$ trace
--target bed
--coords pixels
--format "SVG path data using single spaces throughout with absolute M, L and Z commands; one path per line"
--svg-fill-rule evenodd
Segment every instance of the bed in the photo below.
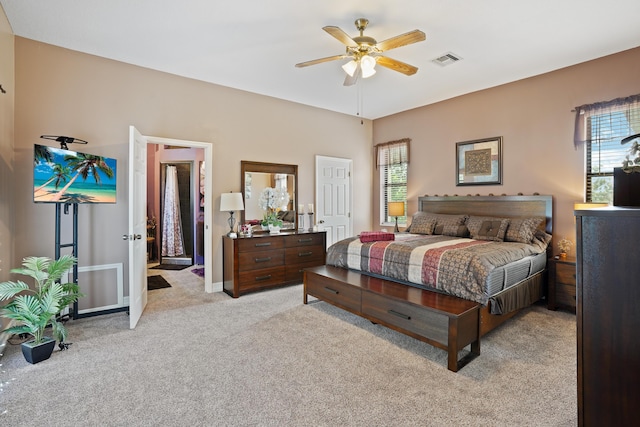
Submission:
M 480 337 L 544 296 L 546 281 L 546 266 L 552 229 L 552 196 L 528 195 L 512 196 L 425 196 L 418 199 L 418 211 L 413 217 L 409 232 L 396 235 L 393 241 L 379 240 L 364 243 L 357 237 L 346 239 L 332 245 L 327 252 L 327 265 L 305 273 L 304 303 L 310 295 L 449 351 L 449 369 L 455 371 L 480 353 Z M 457 360 L 457 351 L 470 343 L 472 348 L 468 360 Z

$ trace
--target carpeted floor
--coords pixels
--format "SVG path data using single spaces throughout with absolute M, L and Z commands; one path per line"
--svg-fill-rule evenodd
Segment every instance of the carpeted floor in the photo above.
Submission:
M 163 277 L 159 275 L 154 275 L 152 276 L 148 276 L 147 279 L 147 289 L 149 290 L 153 290 L 172 287 L 171 286 L 164 277 Z
M 15 346 L 6 349 L 0 374 L 6 382 L 0 391 L 0 425 L 89 425 L 144 426 L 158 425 L 277 426 L 573 426 L 577 425 L 575 315 L 537 305 L 521 313 L 482 339 L 481 355 L 457 373 L 446 370 L 446 352 L 316 300 L 303 306 L 301 285 L 250 294 L 234 300 L 222 293 L 210 302 L 180 308 L 144 313 L 136 330 L 128 330 L 128 317 L 123 313 L 68 321 L 70 350 L 54 352 L 50 360 L 29 366 Z

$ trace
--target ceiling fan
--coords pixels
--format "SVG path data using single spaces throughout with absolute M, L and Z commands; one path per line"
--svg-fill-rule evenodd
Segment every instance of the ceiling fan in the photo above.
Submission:
M 376 63 L 395 71 L 408 75 L 412 75 L 419 71 L 417 67 L 402 62 L 380 54 L 386 51 L 425 40 L 426 36 L 421 30 L 415 30 L 378 42 L 373 38 L 362 34 L 370 21 L 364 18 L 360 18 L 355 21 L 355 25 L 360 34 L 353 38 L 337 26 L 324 26 L 324 30 L 346 46 L 346 53 L 295 64 L 296 67 L 305 67 L 325 62 L 347 58 L 352 60 L 341 66 L 347 74 L 344 82 L 344 86 L 350 86 L 356 83 L 359 77 L 366 78 L 376 73 L 375 67 Z

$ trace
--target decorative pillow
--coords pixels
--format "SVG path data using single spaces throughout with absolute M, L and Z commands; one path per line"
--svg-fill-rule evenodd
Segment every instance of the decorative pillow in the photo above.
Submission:
M 478 240 L 504 241 L 505 234 L 511 220 L 505 218 L 481 217 L 475 216 L 470 216 L 467 220 L 467 227 L 469 230 L 471 238 Z
M 541 217 L 532 217 L 530 218 L 512 218 L 506 232 L 504 240 L 510 242 L 531 243 L 534 237 L 535 232 L 543 221 L 545 219 Z
M 395 240 L 395 235 L 394 233 L 378 231 L 363 231 L 360 235 L 360 241 L 364 243 L 368 242 L 387 241 L 391 241 Z
M 414 215 L 409 231 L 412 233 L 430 235 L 432 234 L 436 224 L 436 219 L 423 215 Z
M 469 237 L 469 231 L 466 225 L 444 225 L 438 224 L 434 229 L 434 234 L 450 236 L 457 237 Z
M 412 225 L 417 224 L 427 224 L 432 221 L 434 224 L 432 231 L 424 234 L 439 234 L 460 237 L 464 237 L 468 236 L 468 231 L 465 222 L 467 215 L 438 214 L 427 212 L 416 212 L 413 216 L 410 232 L 417 233 Z

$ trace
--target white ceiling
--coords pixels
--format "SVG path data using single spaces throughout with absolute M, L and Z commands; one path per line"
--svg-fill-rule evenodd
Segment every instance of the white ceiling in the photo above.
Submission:
M 506 0 L 247 0 L 243 1 L 217 0 L 0 0 L 15 35 L 148 68 L 347 114 L 374 119 L 475 91 L 532 76 L 640 46 L 640 0 L 540 0 L 530 1 Z M 362 16 L 370 20 L 365 34 L 380 41 L 416 29 L 426 32 L 426 41 L 388 51 L 385 55 L 418 67 L 418 74 L 409 77 L 379 66 L 376 75 L 363 81 L 361 86 L 343 87 L 344 73 L 339 66 L 347 60 L 329 62 L 305 68 L 294 68 L 295 63 L 344 53 L 344 46 L 320 28 L 329 25 L 338 26 L 353 37 L 358 34 L 353 22 Z M 445 67 L 432 63 L 433 59 L 449 51 L 461 57 L 461 61 Z M 358 91 L 363 97 L 359 111 Z

